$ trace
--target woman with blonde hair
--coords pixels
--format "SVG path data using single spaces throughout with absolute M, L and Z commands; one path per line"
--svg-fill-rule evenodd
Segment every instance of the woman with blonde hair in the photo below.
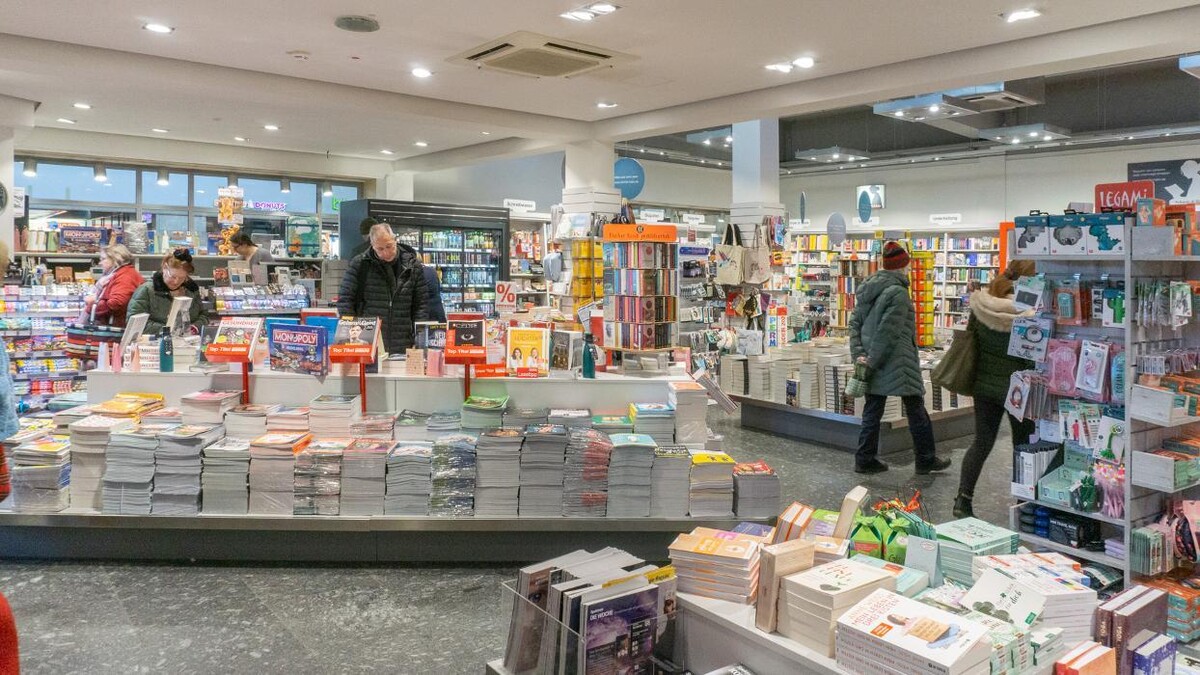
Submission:
M 165 255 L 160 271 L 155 272 L 151 280 L 146 282 L 138 288 L 129 304 L 128 312 L 130 316 L 142 313 L 150 314 L 144 332 L 151 335 L 160 333 L 168 318 L 174 297 L 190 297 L 192 301 L 184 323 L 195 332 L 207 323 L 208 317 L 202 306 L 198 286 L 191 276 L 195 271 L 191 254 L 184 248 L 179 248 Z
M 136 268 L 134 256 L 125 245 L 113 244 L 102 249 L 99 258 L 100 266 L 103 270 L 103 275 L 98 279 L 92 292 L 85 297 L 84 320 L 103 325 L 123 327 L 126 325 L 126 311 L 132 297 L 144 280 Z
M 976 484 L 997 437 L 1002 419 L 1008 417 L 1014 443 L 1027 442 L 1033 431 L 1033 421 L 1017 420 L 1006 412 L 1004 402 L 1012 373 L 1032 368 L 1032 362 L 1008 355 L 1008 345 L 1013 319 L 1032 313 L 1019 311 L 1014 302 L 1014 284 L 1019 278 L 1036 274 L 1035 265 L 1031 260 L 1012 261 L 1003 274 L 997 276 L 986 289 L 975 291 L 970 298 L 970 314 L 966 330 L 974 332 L 977 354 L 974 388 L 972 392 L 975 422 L 975 437 L 962 462 L 959 492 L 952 512 L 959 518 L 973 516 L 973 497 Z

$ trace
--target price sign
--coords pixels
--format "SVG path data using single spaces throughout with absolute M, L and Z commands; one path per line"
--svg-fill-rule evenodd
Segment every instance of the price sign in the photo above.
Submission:
M 497 311 L 502 312 L 512 312 L 517 310 L 517 301 L 516 290 L 512 282 L 506 281 L 498 281 L 495 286 L 496 304 Z

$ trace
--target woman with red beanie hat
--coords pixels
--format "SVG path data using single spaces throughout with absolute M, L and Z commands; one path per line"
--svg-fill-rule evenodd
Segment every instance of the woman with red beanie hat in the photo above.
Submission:
M 849 321 L 851 353 L 856 362 L 867 366 L 868 376 L 867 391 L 855 464 L 856 473 L 872 474 L 887 471 L 889 466 L 878 459 L 879 428 L 888 396 L 901 397 L 914 445 L 917 475 L 948 469 L 951 460 L 936 457 L 932 424 L 924 405 L 924 384 L 916 341 L 915 309 L 909 293 L 909 277 L 906 269 L 910 261 L 908 250 L 896 241 L 887 241 L 882 248 L 882 269 L 864 281 L 856 294 L 856 304 Z

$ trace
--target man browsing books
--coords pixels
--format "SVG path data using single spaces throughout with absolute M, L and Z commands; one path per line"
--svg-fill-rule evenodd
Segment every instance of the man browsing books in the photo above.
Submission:
M 428 320 L 429 312 L 428 285 L 415 249 L 397 241 L 396 237 L 388 225 L 379 223 L 372 226 L 369 234 L 370 248 L 352 259 L 347 267 L 339 292 L 337 306 L 340 314 L 361 317 L 380 317 L 385 350 L 390 353 L 401 353 L 414 344 L 414 322 Z

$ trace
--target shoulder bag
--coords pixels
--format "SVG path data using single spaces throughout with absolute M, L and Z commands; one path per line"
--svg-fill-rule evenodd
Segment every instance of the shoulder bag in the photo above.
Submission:
M 934 385 L 942 387 L 956 394 L 970 395 L 975 379 L 978 355 L 975 328 L 975 319 L 972 313 L 965 330 L 956 332 L 950 347 L 931 373 L 931 380 Z
M 736 226 L 732 224 L 727 224 L 722 242 L 715 247 L 716 259 L 716 269 L 715 282 L 722 285 L 740 285 L 743 281 L 743 262 L 745 249 L 741 244 L 740 235 Z
M 754 284 L 763 284 L 771 278 L 771 268 L 772 254 L 770 241 L 768 236 L 764 236 L 770 226 L 769 218 L 764 218 L 763 222 L 756 226 L 755 230 L 753 246 L 745 247 L 743 261 L 743 279 L 745 283 Z

